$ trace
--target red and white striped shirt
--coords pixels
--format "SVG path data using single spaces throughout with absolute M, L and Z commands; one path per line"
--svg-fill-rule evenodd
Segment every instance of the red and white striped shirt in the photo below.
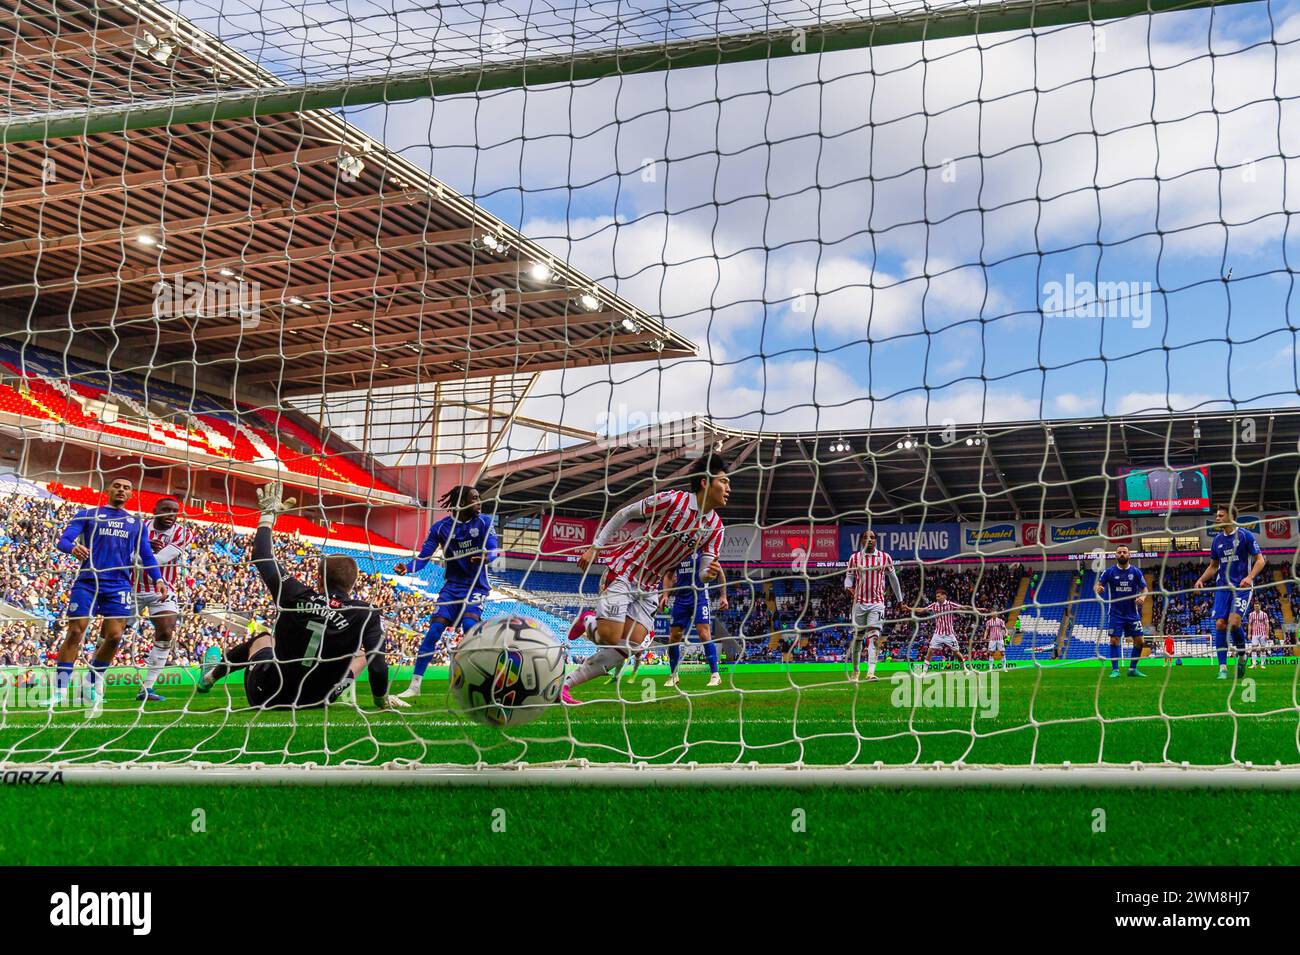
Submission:
M 1000 617 L 995 616 L 989 618 L 985 623 L 984 628 L 984 632 L 987 639 L 990 643 L 1005 640 L 1006 622 Z
M 153 518 L 148 518 L 145 523 L 145 532 L 148 536 L 151 548 L 157 558 L 162 579 L 171 591 L 176 590 L 179 575 L 183 566 L 182 558 L 188 551 L 193 539 L 193 533 L 184 523 L 179 520 L 165 531 L 155 529 Z M 146 576 L 137 569 L 136 574 L 136 589 L 141 592 L 150 591 L 152 587 Z
M 1262 610 L 1258 610 L 1250 613 L 1248 620 L 1250 635 L 1263 637 L 1268 635 L 1270 628 L 1270 622 L 1267 612 Z
M 596 537 L 597 546 L 603 546 L 603 537 L 612 525 L 616 529 L 634 514 L 646 517 L 646 524 L 639 536 L 614 547 L 606 560 L 608 569 L 607 578 L 620 578 L 645 591 L 657 590 L 664 575 L 698 550 L 715 562 L 720 552 L 723 536 L 723 525 L 717 512 L 701 515 L 695 494 L 682 491 L 669 491 L 654 494 L 619 512 Z
M 936 601 L 921 609 L 923 613 L 934 615 L 932 636 L 937 637 L 955 637 L 955 616 L 962 606 L 950 600 L 944 601 Z
M 860 550 L 850 556 L 847 567 L 846 580 L 852 592 L 854 603 L 865 605 L 883 605 L 885 601 L 885 583 L 893 568 L 892 558 L 885 552 L 878 550 L 870 553 Z

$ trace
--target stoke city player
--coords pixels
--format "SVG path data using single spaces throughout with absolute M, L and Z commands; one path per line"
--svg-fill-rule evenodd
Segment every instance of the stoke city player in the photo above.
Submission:
M 146 613 L 154 631 L 153 643 L 146 656 L 146 672 L 143 684 L 136 698 L 138 702 L 162 702 L 165 698 L 153 689 L 167 661 L 172 645 L 179 613 L 177 585 L 184 558 L 192 541 L 192 533 L 180 519 L 180 503 L 175 497 L 163 497 L 156 502 L 152 518 L 145 522 L 145 531 L 159 567 L 167 591 L 160 593 L 146 585 L 147 577 L 137 569 L 134 599 L 136 619 L 141 619 Z
M 690 475 L 688 489 L 655 493 L 622 508 L 609 519 L 579 560 L 580 569 L 587 571 L 605 551 L 605 569 L 595 611 L 595 625 L 590 634 L 597 650 L 567 676 L 560 697 L 567 706 L 578 704 L 570 691 L 599 675 L 618 668 L 653 627 L 653 619 L 660 602 L 662 577 L 691 554 L 702 550 L 700 579 L 708 583 L 716 577 L 724 527 L 716 510 L 726 505 L 730 492 L 730 480 L 723 462 L 713 454 L 702 458 Z M 612 537 L 633 518 L 645 518 L 645 524 L 638 535 L 611 548 Z M 582 618 L 574 626 L 580 628 Z
M 885 613 L 885 582 L 888 578 L 897 603 L 903 603 L 901 588 L 892 558 L 877 546 L 877 536 L 873 530 L 867 530 L 862 535 L 859 548 L 849 559 L 843 586 L 854 596 L 851 617 L 853 632 L 849 650 L 851 670 L 849 680 L 858 681 L 863 643 L 866 642 L 868 665 L 867 681 L 876 681 L 875 672 L 879 655 L 879 645 Z

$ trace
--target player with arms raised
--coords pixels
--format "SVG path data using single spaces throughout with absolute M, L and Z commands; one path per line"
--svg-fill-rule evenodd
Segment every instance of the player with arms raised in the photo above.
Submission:
M 897 603 L 903 604 L 902 592 L 892 558 L 877 547 L 877 537 L 874 531 L 866 530 L 862 535 L 859 549 L 850 557 L 843 586 L 854 596 L 851 616 L 853 631 L 850 647 L 851 670 L 849 679 L 855 683 L 859 678 L 863 642 L 866 641 L 868 665 L 867 681 L 877 681 L 875 673 L 879 655 L 879 645 L 885 613 L 885 582 L 888 578 Z
M 55 706 L 65 701 L 81 643 L 92 616 L 102 616 L 100 636 L 90 668 L 85 692 L 93 706 L 87 715 L 96 716 L 102 711 L 104 676 L 118 649 L 127 622 L 134 614 L 131 575 L 138 561 L 159 597 L 167 592 L 143 522 L 124 509 L 134 489 L 131 480 L 117 477 L 108 485 L 106 505 L 80 510 L 67 526 L 56 545 L 57 549 L 82 561 L 69 596 L 66 633 L 58 651 L 56 669 L 56 691 L 50 698 Z
M 592 566 L 618 530 L 637 517 L 647 521 L 640 535 L 610 549 L 595 612 L 595 627 L 585 630 L 586 613 L 575 622 L 570 638 L 585 631 L 596 645 L 596 651 L 567 677 L 560 698 L 570 706 L 578 703 L 570 691 L 603 673 L 619 668 L 654 625 L 654 616 L 662 598 L 659 589 L 666 574 L 695 552 L 701 551 L 700 579 L 706 583 L 716 578 L 724 527 L 716 511 L 727 504 L 731 484 L 724 465 L 715 456 L 704 457 L 691 475 L 689 489 L 656 493 L 622 508 L 600 529 L 593 543 L 578 561 L 584 572 Z
M 179 614 L 176 590 L 183 559 L 192 541 L 192 533 L 180 520 L 180 504 L 176 498 L 163 497 L 155 505 L 153 517 L 145 522 L 146 532 L 167 591 L 161 594 L 147 586 L 147 577 L 137 569 L 135 593 L 135 612 L 137 619 L 147 612 L 154 629 L 154 642 L 146 657 L 146 673 L 143 685 L 136 698 L 138 702 L 162 702 L 165 698 L 152 690 L 167 663 Z
M 1201 590 L 1213 578 L 1216 582 L 1214 612 L 1216 627 L 1215 645 L 1219 666 L 1218 679 L 1227 679 L 1228 634 L 1230 630 L 1237 654 L 1237 677 L 1244 676 L 1246 637 L 1242 625 L 1255 579 L 1263 571 L 1266 561 L 1252 532 L 1236 525 L 1236 505 L 1222 505 L 1216 508 L 1214 525 L 1217 533 L 1211 544 L 1209 566 L 1194 583 L 1194 590 Z
M 432 661 L 434 652 L 447 629 L 469 630 L 481 621 L 484 603 L 491 590 L 486 567 L 499 557 L 499 544 L 490 516 L 483 514 L 480 494 L 472 485 L 457 485 L 444 494 L 439 503 L 451 513 L 433 524 L 419 553 L 411 564 L 410 571 L 417 572 L 429 563 L 438 551 L 442 552 L 445 570 L 445 581 L 439 593 L 430 624 L 417 652 L 412 679 L 408 687 L 398 696 L 404 699 L 416 698 L 420 694 L 423 676 Z M 394 569 L 399 574 L 407 574 L 407 565 L 399 563 Z
M 670 675 L 664 686 L 675 687 L 679 684 L 677 671 L 682 655 L 682 643 L 687 629 L 693 626 L 702 644 L 711 673 L 707 687 L 721 686 L 718 646 L 712 641 L 710 597 L 710 583 L 701 578 L 702 554 L 698 552 L 684 560 L 663 577 L 663 593 L 672 596 L 668 655 L 670 666 Z M 716 578 L 721 591 L 720 610 L 728 609 L 725 571 L 716 561 L 711 565 L 717 569 Z M 678 580 L 688 581 L 684 586 L 676 586 Z
M 946 589 L 938 586 L 935 591 L 935 600 L 924 607 L 916 607 L 901 603 L 901 608 L 904 612 L 925 614 L 933 617 L 933 629 L 920 675 L 925 675 L 928 671 L 929 664 L 936 649 L 944 649 L 953 653 L 961 663 L 963 669 L 967 669 L 967 659 L 962 653 L 955 634 L 955 618 L 958 613 L 966 611 L 979 613 L 978 608 L 949 600 Z
M 1251 658 L 1250 668 L 1263 667 L 1267 651 L 1267 646 L 1271 625 L 1267 612 L 1263 610 L 1258 600 L 1253 602 L 1253 609 L 1248 619 L 1250 658 Z
M 1119 676 L 1122 638 L 1130 637 L 1133 642 L 1128 673 L 1128 677 L 1146 677 L 1137 667 L 1144 645 L 1144 632 L 1141 620 L 1141 605 L 1149 596 L 1145 575 L 1130 563 L 1130 549 L 1122 544 L 1116 547 L 1116 563 L 1096 577 L 1093 592 L 1107 603 L 1110 637 L 1111 679 Z
M 223 662 L 219 648 L 211 647 L 205 655 L 197 690 L 207 694 L 217 682 L 236 670 L 246 669 L 243 686 L 249 706 L 257 708 L 311 708 L 335 701 L 352 686 L 361 669 L 367 669 L 375 705 L 382 708 L 408 707 L 407 703 L 388 695 L 389 673 L 384 651 L 380 610 L 349 595 L 359 575 L 354 558 L 336 554 L 320 557 L 316 590 L 283 573 L 273 553 L 273 528 L 276 518 L 293 506 L 294 500 L 281 501 L 282 487 L 277 481 L 258 489 L 260 517 L 252 548 L 252 561 L 278 608 L 273 634 L 260 633 L 228 651 Z

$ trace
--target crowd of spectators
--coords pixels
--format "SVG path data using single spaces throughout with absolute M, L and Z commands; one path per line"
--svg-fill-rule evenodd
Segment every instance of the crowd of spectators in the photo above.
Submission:
M 0 620 L 0 666 L 27 667 L 47 664 L 61 641 L 65 608 L 79 562 L 57 551 L 55 544 L 78 507 L 60 500 L 17 496 L 0 500 L 4 520 L 0 525 L 0 600 L 33 616 L 34 620 Z M 181 613 L 171 661 L 175 665 L 195 665 L 209 646 L 227 647 L 246 638 L 247 630 L 214 621 L 218 609 L 269 626 L 275 614 L 270 595 L 248 558 L 251 536 L 214 523 L 190 522 L 194 540 L 176 587 Z M 354 592 L 383 611 L 390 664 L 411 663 L 428 622 L 431 603 L 424 592 L 395 584 L 388 578 L 363 573 Z M 314 579 L 319 547 L 295 535 L 277 535 L 276 555 L 287 571 L 308 582 Z M 152 627 L 139 619 L 127 630 L 115 662 L 141 666 L 152 643 Z M 87 650 L 93 647 L 97 628 L 92 627 L 87 636 Z M 445 662 L 446 646 L 440 647 L 434 662 Z
M 816 576 L 782 575 L 733 583 L 728 592 L 730 608 L 718 614 L 731 634 L 745 637 L 747 661 L 839 662 L 846 658 L 852 633 L 848 623 L 853 599 L 844 585 L 844 572 L 839 570 Z M 898 576 L 905 602 L 920 607 L 935 599 L 936 590 L 944 588 L 950 601 L 977 606 L 981 611 L 1007 613 L 1011 608 L 1025 570 L 1017 563 L 923 568 L 913 564 L 899 568 Z M 927 648 L 931 625 L 924 614 L 915 615 L 903 610 L 887 587 L 885 626 L 882 650 L 885 660 L 916 659 Z M 967 655 L 980 660 L 986 655 L 982 640 L 970 640 L 982 627 L 984 616 L 971 612 L 956 617 L 957 636 Z
M 1168 565 L 1158 571 L 1152 597 L 1152 625 L 1157 632 L 1172 635 L 1210 633 L 1214 628 L 1214 591 L 1209 589 L 1193 590 L 1195 582 L 1205 569 L 1206 564 L 1189 561 Z M 1274 636 L 1285 627 L 1280 593 L 1275 584 L 1256 587 L 1252 597 L 1268 614 Z M 1288 582 L 1288 590 L 1293 589 L 1293 582 Z M 1289 598 L 1294 599 L 1294 593 L 1288 593 Z

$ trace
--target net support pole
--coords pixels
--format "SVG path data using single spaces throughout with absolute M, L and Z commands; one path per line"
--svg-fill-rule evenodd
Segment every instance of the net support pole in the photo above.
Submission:
M 1127 17 L 1252 2 L 1260 0 L 1015 0 L 937 9 L 920 9 L 874 17 L 791 25 L 765 31 L 554 54 L 344 80 L 329 80 L 270 88 L 224 91 L 126 106 L 16 116 L 0 126 L 0 142 L 11 144 L 354 106 L 561 83 L 762 60 L 1029 29 L 1039 29 Z

